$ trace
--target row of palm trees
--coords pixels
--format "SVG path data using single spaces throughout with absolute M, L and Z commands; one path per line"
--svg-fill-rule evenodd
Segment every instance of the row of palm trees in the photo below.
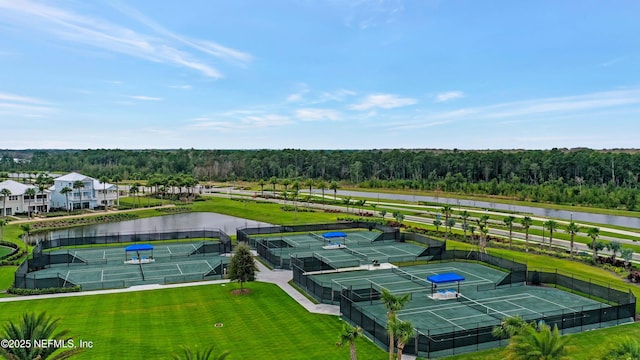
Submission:
M 570 256 L 573 261 L 574 255 L 574 244 L 575 236 L 580 232 L 586 230 L 587 236 L 593 240 L 587 246 L 593 251 L 592 256 L 594 263 L 598 256 L 598 252 L 604 249 L 612 251 L 614 259 L 617 252 L 621 251 L 625 258 L 631 249 L 621 249 L 620 243 L 613 241 L 606 244 L 597 240 L 600 235 L 600 229 L 597 227 L 584 228 L 573 221 L 563 226 L 553 219 L 549 219 L 543 223 L 543 228 L 549 231 L 549 236 L 548 249 L 551 250 L 554 232 L 557 230 L 564 228 L 565 232 L 570 235 Z M 452 228 L 456 223 L 453 217 L 453 210 L 451 205 L 444 205 L 441 209 L 445 219 L 444 225 L 438 217 L 433 222 L 437 232 L 440 226 L 445 225 L 445 241 Z M 486 241 L 489 230 L 488 225 L 489 216 L 485 214 L 480 217 L 476 220 L 479 230 L 481 234 L 479 247 L 481 251 L 486 251 Z M 533 223 L 533 219 L 529 216 L 519 217 L 519 223 L 525 232 L 525 251 L 529 252 L 529 231 Z M 466 210 L 462 210 L 459 215 L 460 219 L 463 221 L 462 228 L 464 232 L 464 238 L 466 239 L 468 229 L 473 235 L 477 227 L 469 224 L 470 213 Z M 509 231 L 509 248 L 512 249 L 513 230 L 518 218 L 512 215 L 503 218 L 503 222 Z
M 289 187 L 297 193 L 303 186 L 309 188 L 309 194 L 311 194 L 314 187 L 322 191 L 322 198 L 324 201 L 325 195 L 325 190 L 329 189 L 334 191 L 334 201 L 337 197 L 337 191 L 340 187 L 337 181 L 326 182 L 324 179 L 316 180 L 310 178 L 303 181 L 297 180 L 283 179 L 279 179 L 274 176 L 267 180 L 261 179 L 257 182 L 261 189 L 261 196 L 264 197 L 264 186 L 268 184 L 272 184 L 272 191 L 274 195 L 276 191 L 276 185 L 282 185 L 286 194 Z

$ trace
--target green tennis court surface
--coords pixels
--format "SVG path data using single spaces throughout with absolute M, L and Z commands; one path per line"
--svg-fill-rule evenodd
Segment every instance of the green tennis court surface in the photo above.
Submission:
M 56 275 L 64 281 L 63 286 L 78 285 L 84 290 L 125 287 L 144 284 L 194 281 L 221 278 L 229 258 L 215 253 L 209 253 L 202 251 L 206 245 L 214 242 L 199 241 L 191 243 L 166 243 L 154 245 L 153 252 L 144 252 L 145 256 L 141 256 L 131 252 L 125 252 L 125 247 L 114 247 L 90 248 L 52 251 L 51 255 L 67 255 L 70 263 L 51 265 L 45 269 L 29 273 L 29 277 L 34 279 L 51 277 Z M 134 260 L 140 258 L 147 262 L 142 263 Z
M 459 262 L 442 263 L 372 271 L 362 271 L 308 275 L 312 280 L 323 287 L 330 287 L 335 291 L 341 288 L 351 288 L 361 311 L 378 320 L 386 319 L 386 307 L 377 299 L 383 288 L 397 295 L 411 293 L 411 299 L 402 310 L 396 313 L 399 319 L 411 322 L 414 327 L 431 334 L 445 333 L 498 324 L 505 317 L 519 315 L 526 319 L 533 319 L 609 307 L 608 305 L 557 289 L 520 284 L 496 286 L 508 273 L 475 263 Z M 429 297 L 432 293 L 432 284 L 426 280 L 428 276 L 444 273 L 454 273 L 464 276 L 465 280 L 461 282 L 459 296 L 445 300 L 435 300 Z M 457 284 L 452 283 L 439 286 L 457 291 Z M 358 301 L 357 296 L 363 296 Z
M 277 265 L 283 261 L 287 262 L 292 258 L 314 258 L 318 259 L 334 268 L 356 267 L 365 264 L 371 264 L 374 260 L 380 263 L 411 261 L 419 260 L 425 251 L 425 247 L 390 240 L 384 241 L 378 239 L 382 233 L 378 231 L 358 230 L 354 231 L 343 231 L 347 236 L 338 240 L 332 240 L 324 238 L 321 233 L 290 234 L 290 233 L 269 236 L 255 237 L 257 247 L 266 246 L 271 255 L 267 258 Z M 327 248 L 332 243 L 339 243 L 341 247 L 333 248 Z

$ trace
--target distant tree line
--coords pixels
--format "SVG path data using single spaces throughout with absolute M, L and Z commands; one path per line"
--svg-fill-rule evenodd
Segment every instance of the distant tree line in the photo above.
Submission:
M 190 149 L 168 150 L 43 150 L 0 151 L 0 172 L 78 171 L 97 178 L 118 176 L 123 180 L 147 180 L 153 177 L 181 174 L 192 176 L 199 181 L 218 181 L 286 179 L 336 181 L 353 184 L 368 188 L 390 188 L 439 191 L 446 193 L 479 194 L 539 202 L 578 204 L 614 208 L 636 209 L 637 203 L 637 188 L 640 171 L 640 153 L 629 150 L 602 151 L 587 149 L 519 150 L 474 151 L 448 150 L 200 150 Z M 15 158 L 29 160 L 15 162 Z

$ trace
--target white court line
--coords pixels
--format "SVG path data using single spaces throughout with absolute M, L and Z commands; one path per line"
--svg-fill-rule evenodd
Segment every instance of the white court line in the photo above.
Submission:
M 562 309 L 567 309 L 572 311 L 573 312 L 578 312 L 578 310 L 562 305 L 546 299 L 542 298 L 539 297 L 533 294 L 530 294 L 530 296 L 535 298 L 555 305 L 561 308 Z
M 181 275 L 185 275 L 184 274 L 179 265 L 179 264 L 176 263 L 176 266 L 180 272 Z
M 101 282 L 105 281 L 104 280 L 104 269 L 102 269 L 101 272 Z
M 170 255 L 172 254 L 172 253 L 169 247 L 167 245 L 167 249 Z
M 456 327 L 458 327 L 463 330 L 467 330 L 465 328 L 456 324 L 441 316 L 431 311 L 428 312 L 430 312 L 437 317 L 442 319 L 448 322 Z
M 417 256 L 417 255 L 412 253 L 405 250 L 392 245 L 389 245 L 388 247 L 404 252 L 410 255 Z
M 536 314 L 541 316 L 544 315 L 527 307 L 524 307 L 518 304 L 512 303 L 511 301 L 507 300 L 502 300 L 504 301 L 519 308 L 520 309 L 515 309 L 511 311 L 516 311 L 525 310 Z
M 211 265 L 207 260 L 203 261 L 209 266 L 210 270 L 214 270 L 214 269 Z
M 488 282 L 494 283 L 490 280 L 477 275 L 466 271 L 461 270 L 457 268 L 454 268 L 459 272 L 467 274 L 472 276 L 475 277 L 479 278 Z
M 195 251 L 196 250 L 197 252 L 198 248 L 194 245 L 196 244 L 191 243 L 193 244 L 191 244 Z
M 107 250 L 103 251 L 103 259 L 106 259 L 106 251 Z

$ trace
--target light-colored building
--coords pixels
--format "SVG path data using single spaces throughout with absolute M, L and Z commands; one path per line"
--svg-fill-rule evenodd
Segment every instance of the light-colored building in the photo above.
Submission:
M 117 189 L 116 185 L 106 183 L 102 183 L 98 180 L 78 173 L 73 172 L 54 179 L 54 185 L 50 188 L 51 194 L 51 208 L 62 209 L 93 209 L 99 206 L 113 206 L 117 197 Z M 66 187 L 70 188 L 72 191 L 66 194 L 60 192 Z M 82 187 L 74 186 L 77 182 L 81 183 Z
M 6 216 L 24 213 L 47 212 L 49 209 L 50 200 L 49 195 L 49 190 L 45 190 L 41 193 L 38 187 L 32 185 L 24 184 L 11 180 L 0 182 L 0 192 L 4 189 L 7 189 L 10 194 L 6 196 L 4 196 L 0 193 L 0 216 Z M 34 189 L 35 194 L 28 195 L 30 189 Z

